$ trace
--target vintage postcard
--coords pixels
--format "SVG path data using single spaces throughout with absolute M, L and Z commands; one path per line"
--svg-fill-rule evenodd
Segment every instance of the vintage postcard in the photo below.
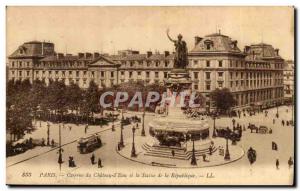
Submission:
M 294 60 L 294 7 L 202 7 L 198 6 L 150 7 L 86 7 L 8 6 L 6 10 L 6 34 L 7 42 L 6 67 L 6 183 L 10 185 L 151 185 L 283 185 L 294 186 L 295 101 L 294 90 L 295 79 Z

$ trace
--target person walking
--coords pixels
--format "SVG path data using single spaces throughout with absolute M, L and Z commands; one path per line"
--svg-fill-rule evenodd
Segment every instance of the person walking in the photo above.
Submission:
M 288 161 L 289 169 L 291 168 L 294 163 L 293 164 L 293 160 L 291 156 Z
M 94 153 L 93 153 L 90 159 L 91 159 L 91 164 L 93 165 L 95 162 L 95 157 Z
M 102 168 L 103 166 L 102 167 L 102 162 L 100 158 L 98 158 L 98 168 Z
M 171 153 L 174 158 L 175 155 L 175 151 L 173 150 L 172 149 Z
M 285 124 L 284 120 L 282 120 L 282 126 L 286 125 Z
M 275 124 L 275 119 L 273 117 L 273 124 Z
M 279 159 L 276 159 L 276 168 L 278 171 L 279 167 Z

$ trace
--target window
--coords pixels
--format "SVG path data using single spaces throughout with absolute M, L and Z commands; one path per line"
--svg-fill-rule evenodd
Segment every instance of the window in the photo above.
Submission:
M 210 50 L 211 46 L 210 44 L 206 44 L 207 51 L 208 50 Z
M 12 61 L 12 67 L 14 67 L 14 61 Z
M 198 90 L 198 85 L 194 85 L 194 89 L 197 90 Z
M 233 75 L 232 71 L 231 73 L 230 71 L 230 79 L 232 79 Z
M 101 75 L 100 73 L 101 77 L 104 77 L 104 71 L 101 71 Z
M 72 76 L 72 71 L 69 71 L 69 76 Z
M 62 71 L 62 76 L 65 77 L 65 71 Z
M 159 65 L 159 61 L 156 61 L 156 64 L 155 64 L 157 68 Z
M 94 78 L 95 72 L 93 70 L 91 74 L 92 76 L 92 78 Z
M 147 67 L 150 67 L 150 61 L 147 61 Z
M 218 82 L 218 86 L 219 88 L 223 88 L 223 82 Z
M 15 71 L 12 71 L 11 74 L 14 75 L 15 73 Z
M 169 62 L 167 61 L 165 61 L 165 67 L 168 67 Z
M 206 62 L 206 67 L 210 67 L 210 61 L 208 59 Z
M 121 75 L 124 75 L 124 71 L 121 71 Z
M 36 76 L 38 76 L 38 73 L 40 72 L 36 71 Z
M 86 76 L 86 73 L 88 72 L 84 71 L 84 76 Z
M 22 76 L 22 71 L 19 71 L 19 76 Z
M 146 72 L 146 78 L 149 78 L 150 76 L 150 72 Z
M 140 77 L 141 73 L 139 70 L 137 73 Z
M 27 67 L 29 67 L 29 62 L 27 62 Z
M 159 77 L 159 73 L 157 72 L 155 72 L 155 78 L 158 78 Z
M 132 78 L 132 71 L 130 71 L 129 74 L 129 78 Z
M 134 63 L 135 62 L 130 62 L 130 67 L 133 67 Z
M 76 77 L 79 77 L 79 71 L 76 71 Z
M 232 60 L 230 60 L 230 67 L 232 67 Z
M 194 72 L 194 79 L 198 79 L 198 72 Z
M 206 83 L 206 90 L 210 90 L 210 83 Z
M 27 76 L 31 75 L 30 74 L 29 70 L 28 72 L 27 70 Z
M 218 72 L 218 77 L 223 77 L 223 72 Z
M 113 79 L 114 75 L 114 72 L 111 72 L 111 76 Z
M 168 73 L 166 72 L 164 72 L 164 78 L 167 78 L 168 77 Z
M 206 79 L 209 80 L 210 78 L 210 72 L 206 72 L 205 75 L 206 73 Z
M 219 67 L 222 67 L 223 64 L 221 59 L 220 61 L 219 59 L 218 64 L 219 62 Z

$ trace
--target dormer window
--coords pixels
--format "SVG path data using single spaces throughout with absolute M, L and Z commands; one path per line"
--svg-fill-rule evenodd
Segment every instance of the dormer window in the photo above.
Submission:
M 207 50 L 210 50 L 213 46 L 213 41 L 209 40 L 205 40 L 204 43 Z

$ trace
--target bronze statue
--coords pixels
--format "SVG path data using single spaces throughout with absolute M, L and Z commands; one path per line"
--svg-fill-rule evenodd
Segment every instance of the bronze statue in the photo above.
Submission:
M 176 52 L 175 53 L 174 64 L 174 68 L 177 69 L 184 69 L 186 68 L 188 64 L 188 60 L 187 58 L 188 52 L 186 44 L 186 42 L 182 40 L 182 36 L 180 33 L 178 36 L 178 40 L 173 40 L 169 35 L 169 29 L 167 29 L 167 35 L 170 41 L 172 41 L 174 43 Z

